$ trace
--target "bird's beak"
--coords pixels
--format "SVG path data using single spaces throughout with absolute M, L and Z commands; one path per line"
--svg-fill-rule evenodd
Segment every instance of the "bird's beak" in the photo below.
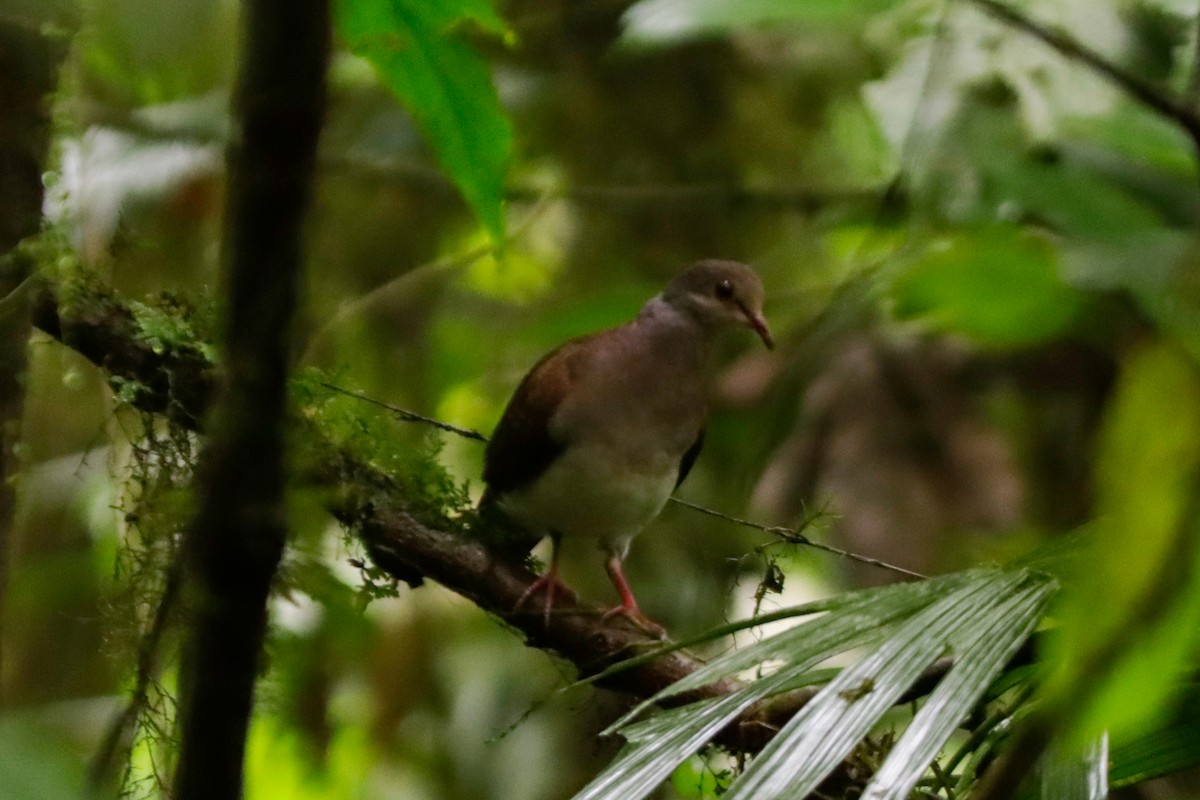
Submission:
M 742 301 L 736 300 L 737 305 L 744 316 L 748 326 L 754 330 L 760 337 L 766 347 L 770 350 L 774 349 L 774 341 L 764 316 L 760 311 L 753 311 L 746 306 Z
M 770 350 L 774 349 L 774 341 L 765 319 L 761 313 L 751 313 L 747 315 L 750 326 L 759 336 L 762 340 L 765 346 Z

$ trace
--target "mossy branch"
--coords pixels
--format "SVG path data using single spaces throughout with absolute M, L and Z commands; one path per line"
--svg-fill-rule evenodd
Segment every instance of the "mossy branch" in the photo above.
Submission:
M 548 627 L 544 626 L 540 610 L 513 612 L 517 599 L 535 576 L 522 562 L 499 559 L 463 534 L 460 523 L 433 511 L 428 498 L 407 497 L 402 476 L 389 474 L 322 427 L 319 413 L 301 409 L 296 424 L 304 427 L 305 452 L 300 454 L 307 476 L 327 488 L 328 508 L 335 517 L 355 531 L 377 562 L 396 578 L 412 584 L 427 576 L 515 626 L 536 647 L 554 650 L 575 663 L 587 675 L 654 642 L 642 632 L 622 625 L 620 619 L 600 623 L 600 608 L 564 601 Z M 124 399 L 137 409 L 166 414 L 185 428 L 201 431 L 205 414 L 217 390 L 219 373 L 200 345 L 185 341 L 147 342 L 129 305 L 103 286 L 84 284 L 77 276 L 40 286 L 35 293 L 35 326 L 103 368 Z M 655 664 L 649 675 L 615 677 L 605 684 L 643 697 L 694 669 L 698 662 L 684 655 Z
M 464 516 L 452 518 L 434 489 L 423 493 L 420 484 L 388 462 L 370 457 L 334 431 L 316 405 L 297 409 L 293 421 L 302 450 L 298 454 L 302 478 L 323 489 L 327 510 L 358 536 L 378 567 L 412 587 L 431 579 L 509 624 L 532 647 L 555 653 L 571 662 L 582 676 L 592 676 L 620 661 L 662 645 L 621 618 L 602 619 L 603 608 L 563 597 L 547 626 L 539 608 L 515 610 L 518 599 L 537 575 L 520 559 L 496 553 L 468 535 Z M 181 425 L 199 431 L 220 377 L 216 368 L 204 355 L 205 347 L 185 340 L 147 343 L 129 306 L 109 290 L 74 277 L 38 287 L 35 299 L 35 325 L 103 367 L 130 403 L 140 409 L 169 414 Z M 647 698 L 704 665 L 686 650 L 676 650 L 597 680 L 597 685 L 639 698 Z M 754 706 L 718 738 L 719 743 L 739 752 L 758 752 L 778 728 L 810 699 L 810 693 L 799 692 Z M 724 694 L 739 686 L 726 680 L 671 699 L 675 705 Z M 928 690 L 950 665 L 937 664 L 914 694 Z

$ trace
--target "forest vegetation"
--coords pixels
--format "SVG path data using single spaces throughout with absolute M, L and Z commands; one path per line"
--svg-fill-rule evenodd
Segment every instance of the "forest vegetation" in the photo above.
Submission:
M 682 798 L 1183 799 L 1200 790 L 1200 5 L 1178 0 L 4 0 L 0 5 L 0 797 L 496 800 Z M 601 613 L 615 598 L 591 545 L 568 543 L 562 572 L 574 592 L 550 616 L 518 602 L 549 554 L 512 552 L 509 527 L 476 514 L 485 442 L 519 380 L 541 355 L 565 340 L 623 322 L 688 264 L 705 257 L 743 260 L 762 275 L 776 348 L 768 353 L 749 334 L 722 338 L 705 445 L 689 477 L 625 561 L 640 602 L 669 638 Z

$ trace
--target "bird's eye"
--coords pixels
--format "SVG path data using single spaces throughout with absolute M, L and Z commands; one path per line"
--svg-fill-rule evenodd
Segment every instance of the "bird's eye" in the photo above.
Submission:
M 728 300 L 732 298 L 734 294 L 734 289 L 731 281 L 726 279 L 717 283 L 714 289 L 714 292 L 717 297 L 722 300 Z

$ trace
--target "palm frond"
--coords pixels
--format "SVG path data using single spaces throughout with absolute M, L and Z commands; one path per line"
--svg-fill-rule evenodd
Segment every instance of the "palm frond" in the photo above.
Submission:
M 822 604 L 823 613 L 769 638 L 723 656 L 635 708 L 610 728 L 628 742 L 611 765 L 576 796 L 576 800 L 622 797 L 631 800 L 648 796 L 676 767 L 712 741 L 721 730 L 758 701 L 829 678 L 828 670 L 813 671 L 834 656 L 854 656 L 775 736 L 733 783 L 726 796 L 731 800 L 807 797 L 830 776 L 918 681 L 933 662 L 949 654 L 955 662 L 926 699 L 868 783 L 865 797 L 907 798 L 1025 640 L 1035 628 L 1058 584 L 1053 577 L 1026 568 L 970 570 L 925 581 L 852 592 Z M 731 694 L 660 712 L 638 721 L 651 705 L 668 697 L 754 669 L 756 675 Z

